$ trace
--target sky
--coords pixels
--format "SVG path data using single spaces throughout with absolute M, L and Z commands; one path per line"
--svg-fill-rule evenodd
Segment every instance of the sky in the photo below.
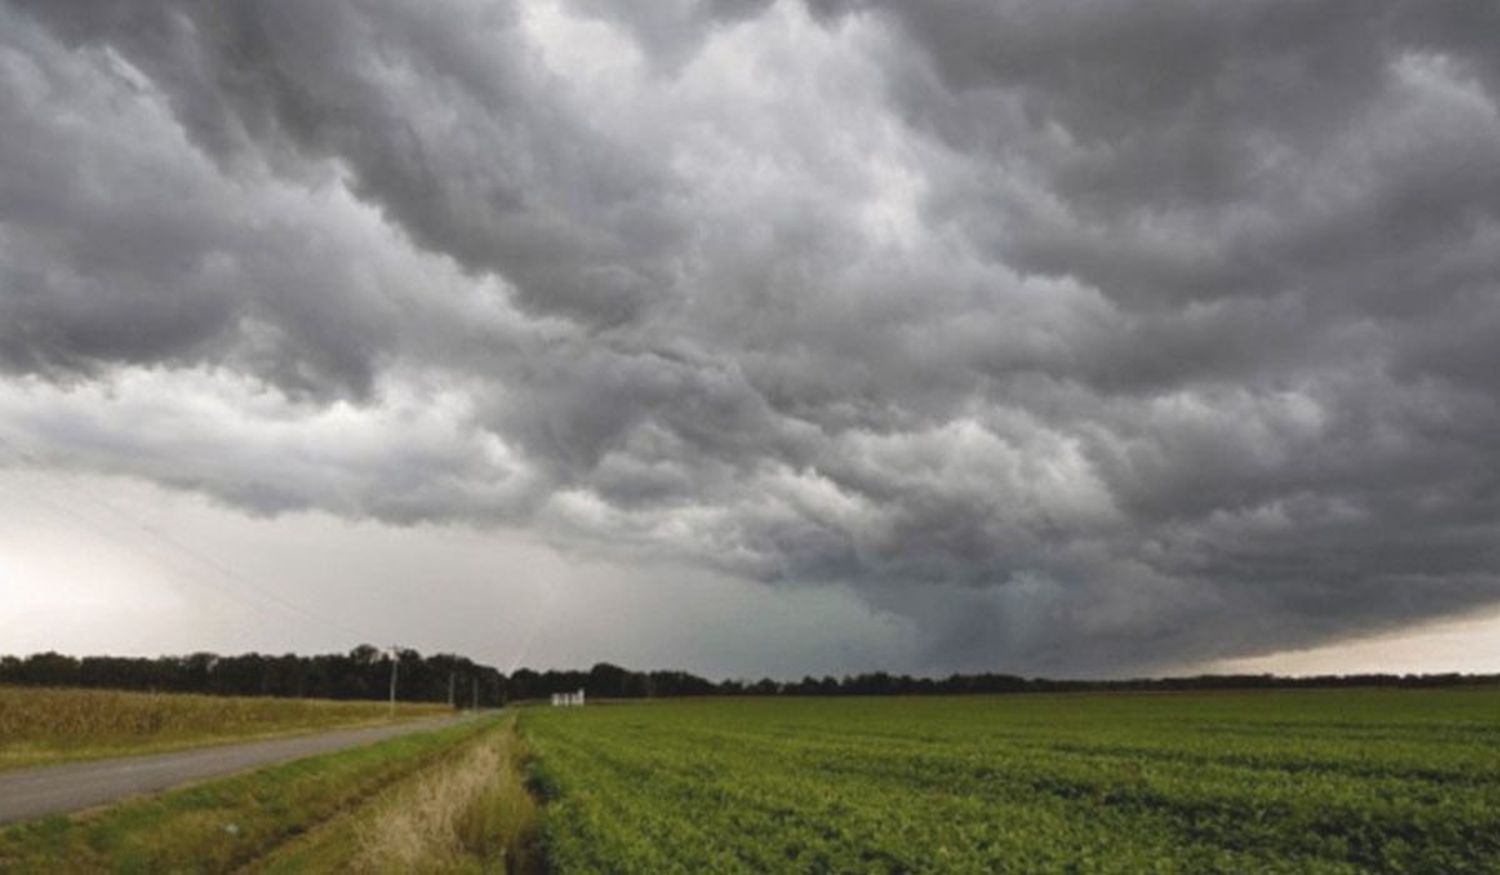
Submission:
M 795 676 L 870 670 L 1108 676 L 1204 671 L 1500 671 L 1500 53 L 1500 6 L 1488 1 L 902 2 L 895 0 L 553 0 L 0 2 L 0 652 L 331 651 L 366 641 L 464 653 L 496 665 L 677 667 L 717 676 Z

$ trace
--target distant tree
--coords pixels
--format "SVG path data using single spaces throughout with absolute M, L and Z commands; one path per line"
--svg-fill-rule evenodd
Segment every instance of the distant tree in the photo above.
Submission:
M 873 672 L 843 678 L 806 676 L 795 682 L 725 680 L 717 683 L 684 671 L 663 670 L 640 672 L 602 661 L 587 671 L 519 669 L 510 676 L 452 653 L 423 657 L 417 650 L 402 649 L 395 655 L 400 661 L 399 697 L 406 701 L 446 702 L 452 689 L 455 704 L 487 707 L 584 689 L 594 698 L 675 697 L 713 695 L 903 695 L 1156 690 L 1462 686 L 1500 683 L 1500 675 L 1409 675 L 1379 674 L 1285 678 L 1268 675 L 1207 675 L 1164 679 L 1078 680 L 1029 679 L 1007 674 L 955 674 L 939 679 Z M 154 658 L 90 656 L 80 659 L 54 652 L 0 657 L 0 683 L 270 696 L 301 696 L 342 699 L 383 699 L 388 693 L 390 654 L 364 643 L 348 653 L 310 656 L 246 654 L 223 656 L 206 652 Z

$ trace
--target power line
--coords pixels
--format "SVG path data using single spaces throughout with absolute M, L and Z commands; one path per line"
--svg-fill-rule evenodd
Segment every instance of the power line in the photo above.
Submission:
M 526 654 L 537 633 L 543 626 L 550 608 L 556 597 L 556 584 L 548 586 L 545 596 L 525 636 L 519 649 L 508 670 L 507 675 L 513 674 Z
M 236 597 L 249 606 L 262 610 L 269 604 L 291 614 L 338 631 L 360 642 L 379 639 L 330 617 L 311 610 L 268 590 L 231 568 L 175 538 L 111 505 L 97 496 L 83 495 L 81 501 L 106 512 L 130 527 L 144 533 L 160 546 L 205 568 L 237 586 L 227 586 L 222 582 L 212 583 L 218 590 Z M 34 455 L 0 437 L 0 446 L 4 446 L 34 470 L 46 476 L 76 497 L 80 497 L 79 491 Z M 99 520 L 90 520 L 72 508 L 60 506 L 33 492 L 29 497 L 34 501 L 82 522 L 99 533 Z M 105 536 L 132 551 L 137 550 L 122 539 L 105 532 Z M 203 578 L 190 575 L 186 577 L 195 583 L 206 582 Z M 261 599 L 265 604 L 256 605 L 252 596 Z

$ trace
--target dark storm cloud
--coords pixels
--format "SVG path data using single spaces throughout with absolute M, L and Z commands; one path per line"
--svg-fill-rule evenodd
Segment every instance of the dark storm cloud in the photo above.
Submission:
M 615 23 L 627 30 L 654 64 L 670 73 L 692 57 L 715 28 L 754 18 L 772 5 L 773 0 L 711 0 L 641 4 L 623 4 L 599 0 L 569 0 L 572 9 Z
M 261 513 L 314 506 L 357 517 L 530 525 L 571 545 L 695 561 L 786 585 L 836 581 L 918 624 L 930 645 L 924 668 L 996 666 L 1053 672 L 1142 668 L 1320 641 L 1474 608 L 1500 599 L 1500 343 L 1500 66 L 1483 35 L 1500 31 L 1493 3 L 670 3 L 456 3 L 436 14 L 404 3 L 7 3 L 0 14 L 0 366 L 12 375 L 0 416 L 55 463 L 128 473 L 215 495 Z
M 461 4 L 436 17 L 397 3 L 268 4 L 251 7 L 181 3 L 125 10 L 109 4 L 33 5 L 64 39 L 114 49 L 154 81 L 197 146 L 231 170 L 242 160 L 264 157 L 274 164 L 320 158 L 337 160 L 354 193 L 379 205 L 420 244 L 451 256 L 473 270 L 503 272 L 515 285 L 522 301 L 601 326 L 626 320 L 670 288 L 663 251 L 676 240 L 670 214 L 658 205 L 673 194 L 672 180 L 625 148 L 612 148 L 611 134 L 554 108 L 543 91 L 545 75 L 517 32 L 516 11 L 507 4 Z

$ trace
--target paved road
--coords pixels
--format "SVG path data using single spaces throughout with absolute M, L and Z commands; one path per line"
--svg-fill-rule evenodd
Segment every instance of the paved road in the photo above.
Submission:
M 220 776 L 262 766 L 363 745 L 406 734 L 434 729 L 465 719 L 461 716 L 445 716 L 370 727 L 332 731 L 318 734 L 218 746 L 154 755 L 136 756 L 0 772 L 0 824 L 105 804 L 129 795 L 154 792 L 188 782 Z

